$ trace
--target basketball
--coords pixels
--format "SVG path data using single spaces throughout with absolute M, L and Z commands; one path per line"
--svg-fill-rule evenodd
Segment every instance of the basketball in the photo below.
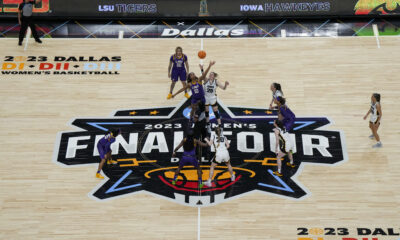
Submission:
M 206 52 L 202 50 L 201 49 L 198 53 L 198 57 L 201 59 L 204 59 L 206 56 Z

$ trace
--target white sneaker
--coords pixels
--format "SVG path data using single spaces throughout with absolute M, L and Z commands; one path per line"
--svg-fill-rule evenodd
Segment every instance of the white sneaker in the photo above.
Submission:
M 373 134 L 369 136 L 370 139 L 374 139 L 374 135 Z
M 382 147 L 382 143 L 379 142 L 377 143 L 376 144 L 371 147 L 373 148 L 381 148 Z
M 207 187 L 211 187 L 212 186 L 211 181 L 212 180 L 209 180 L 205 182 L 205 184 Z
M 235 175 L 234 173 L 231 177 L 231 181 L 235 181 Z

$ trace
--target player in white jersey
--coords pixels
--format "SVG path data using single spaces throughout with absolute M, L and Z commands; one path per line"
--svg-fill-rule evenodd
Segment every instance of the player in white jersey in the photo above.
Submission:
M 209 178 L 207 182 L 205 184 L 206 186 L 211 187 L 213 183 L 211 183 L 214 171 L 214 169 L 217 164 L 224 163 L 227 165 L 229 173 L 230 173 L 231 177 L 231 181 L 235 181 L 235 175 L 233 171 L 232 167 L 230 163 L 230 158 L 228 150 L 230 146 L 228 141 L 226 137 L 221 133 L 221 131 L 220 127 L 216 127 L 218 128 L 215 128 L 215 133 L 214 137 L 210 139 L 211 140 L 205 139 L 205 140 L 209 146 L 214 146 L 216 154 L 211 163 Z
M 277 163 L 278 167 L 277 171 L 273 172 L 273 174 L 279 176 L 279 177 L 283 176 L 281 170 L 282 165 L 282 161 L 281 158 L 282 158 L 286 155 L 288 155 L 290 162 L 287 163 L 287 166 L 293 168 L 295 167 L 293 159 L 293 154 L 294 144 L 291 139 L 289 134 L 285 129 L 283 123 L 279 120 L 275 120 L 274 125 L 275 126 L 274 131 L 276 138 L 276 145 Z
M 209 106 L 211 105 L 215 116 L 217 120 L 218 125 L 221 125 L 221 121 L 220 116 L 218 111 L 217 100 L 217 96 L 216 92 L 217 88 L 218 87 L 224 90 L 226 90 L 226 89 L 229 84 L 228 80 L 227 82 L 226 80 L 224 84 L 217 80 L 218 74 L 214 72 L 211 72 L 208 77 L 208 78 L 205 79 L 204 84 L 205 100 L 206 98 L 205 109 L 206 119 L 208 132 L 210 133 L 211 131 L 209 120 Z M 204 66 L 200 65 L 201 70 L 203 71 L 203 67 Z
M 379 148 L 382 147 L 382 142 L 381 144 L 380 138 L 377 132 L 380 125 L 380 121 L 382 116 L 382 111 L 380 101 L 380 94 L 376 93 L 374 93 L 371 97 L 371 106 L 369 110 L 365 116 L 364 117 L 364 121 L 368 116 L 370 113 L 371 115 L 369 123 L 369 126 L 373 134 L 368 137 L 372 139 L 375 138 L 377 142 L 376 144 L 371 147 L 375 148 Z
M 278 98 L 276 97 L 283 97 L 283 93 L 281 87 L 282 86 L 278 83 L 272 83 L 270 87 L 270 89 L 272 92 L 272 99 L 270 105 L 269 104 L 270 109 L 278 108 L 276 107 L 278 106 L 273 106 L 274 100 Z

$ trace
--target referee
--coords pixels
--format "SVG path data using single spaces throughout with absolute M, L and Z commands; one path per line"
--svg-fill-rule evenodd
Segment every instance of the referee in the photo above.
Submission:
M 42 43 L 42 42 L 39 38 L 36 30 L 35 27 L 32 15 L 33 9 L 34 4 L 38 4 L 41 0 L 23 0 L 23 2 L 19 5 L 18 18 L 19 23 L 21 26 L 19 34 L 19 41 L 18 45 L 20 45 L 21 47 L 28 25 L 31 29 L 31 31 L 34 38 L 37 43 Z

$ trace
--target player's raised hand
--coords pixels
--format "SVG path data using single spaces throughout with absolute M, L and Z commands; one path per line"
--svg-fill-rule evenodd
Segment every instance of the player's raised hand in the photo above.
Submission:
M 210 66 L 211 66 L 215 65 L 216 61 L 210 61 Z

